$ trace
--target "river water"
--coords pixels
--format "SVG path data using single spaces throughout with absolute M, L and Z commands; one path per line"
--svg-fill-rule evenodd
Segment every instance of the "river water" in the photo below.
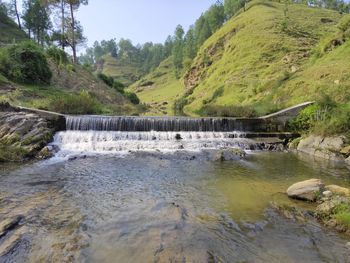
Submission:
M 314 221 L 303 223 L 283 218 L 268 205 L 270 201 L 308 206 L 297 201 L 289 200 L 284 193 L 289 185 L 303 179 L 320 178 L 325 182 L 350 187 L 349 169 L 289 153 L 250 151 L 246 157 L 224 162 L 212 160 L 205 151 L 201 151 L 183 137 L 183 146 L 167 150 L 162 141 L 173 139 L 143 139 L 137 136 L 136 140 L 159 141 L 157 145 L 152 144 L 152 150 L 146 147 L 137 147 L 128 153 L 119 154 L 118 141 L 126 147 L 124 142 L 133 138 L 110 137 L 100 140 L 108 143 L 103 147 L 96 147 L 96 138 L 85 136 L 84 140 L 76 134 L 60 134 L 55 143 L 64 149 L 52 159 L 25 165 L 2 165 L 0 172 L 0 219 L 22 214 L 20 239 L 12 251 L 0 257 L 0 262 L 274 262 L 350 262 L 350 250 L 346 245 L 350 240 L 322 227 Z M 214 151 L 223 144 L 216 144 L 207 146 L 207 151 Z M 0 239 L 0 244 L 18 229 Z M 200 137 L 200 143 L 194 144 L 203 148 L 203 137 Z M 76 147 L 73 143 L 78 141 L 86 146 Z M 222 141 L 229 138 L 217 137 Z M 214 141 L 210 135 L 208 140 Z

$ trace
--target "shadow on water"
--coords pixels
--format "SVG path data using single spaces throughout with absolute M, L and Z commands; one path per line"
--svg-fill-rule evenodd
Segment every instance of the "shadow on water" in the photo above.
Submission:
M 248 155 L 246 159 L 226 162 L 212 162 L 200 157 L 199 153 L 192 159 L 184 153 L 178 155 L 159 153 L 135 153 L 122 157 L 103 155 L 55 163 L 45 162 L 26 165 L 22 167 L 2 167 L 0 177 L 0 219 L 9 218 L 19 215 L 24 216 L 19 225 L 4 236 L 0 236 L 0 261 L 17 262 L 167 262 L 350 262 L 349 249 L 345 246 L 346 240 L 312 222 L 302 224 L 284 219 L 267 206 L 269 201 L 294 202 L 286 198 L 284 191 L 291 183 L 313 177 L 320 178 L 326 182 L 346 186 L 350 185 L 349 171 L 344 167 L 320 166 L 313 161 L 304 161 L 293 154 L 283 153 L 256 153 Z M 1 254 L 5 242 L 13 235 L 19 236 L 10 253 Z

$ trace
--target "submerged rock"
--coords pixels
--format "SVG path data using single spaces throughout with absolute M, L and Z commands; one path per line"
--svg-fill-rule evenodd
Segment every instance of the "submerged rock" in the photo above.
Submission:
M 23 217 L 21 216 L 15 216 L 17 217 L 9 218 L 8 218 L 0 222 L 0 237 L 7 233 L 10 230 L 14 228 L 18 225 L 20 221 Z
M 220 150 L 216 152 L 215 153 L 212 159 L 215 161 L 225 161 L 238 160 L 243 158 L 246 156 L 246 152 L 242 149 L 238 148 L 232 148 L 234 149 Z
M 294 184 L 287 189 L 287 193 L 290 198 L 301 199 L 299 200 L 315 201 L 317 196 L 317 193 L 321 191 L 324 187 L 324 185 L 320 179 L 311 179 L 305 181 L 299 182 Z

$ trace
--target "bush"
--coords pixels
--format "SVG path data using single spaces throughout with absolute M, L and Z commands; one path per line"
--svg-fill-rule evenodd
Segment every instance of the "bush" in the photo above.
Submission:
M 47 57 L 51 58 L 55 63 L 57 65 L 65 65 L 69 63 L 70 62 L 67 54 L 61 49 L 54 46 L 47 49 L 46 52 Z
M 113 78 L 102 73 L 99 73 L 97 76 L 98 78 L 104 82 L 104 83 L 110 87 L 113 87 L 114 81 L 114 79 Z
M 136 105 L 140 103 L 140 101 L 136 94 L 132 92 L 125 92 L 125 95 L 131 102 L 132 103 Z
M 113 88 L 117 90 L 119 92 L 123 94 L 124 94 L 125 90 L 124 92 L 124 86 L 125 88 L 124 84 L 120 83 L 122 82 L 114 81 L 113 86 Z
M 322 94 L 320 98 L 315 104 L 308 107 L 301 111 L 295 119 L 289 122 L 289 129 L 299 132 L 312 132 L 317 134 L 324 135 L 344 134 L 350 136 L 350 103 L 341 104 L 337 104 L 327 95 Z
M 49 110 L 66 114 L 94 114 L 101 113 L 101 106 L 99 102 L 89 92 L 83 91 L 79 94 L 72 94 L 64 96 L 57 96 L 56 98 L 52 99 L 50 103 Z
M 49 84 L 51 79 L 52 75 L 45 56 L 43 50 L 38 46 L 32 42 L 27 41 L 17 44 L 13 45 L 7 48 L 3 49 L 0 55 L 0 72 L 6 76 L 9 79 L 16 82 L 27 84 Z
M 205 116 L 218 117 L 253 117 L 257 116 L 257 114 L 255 110 L 250 106 L 229 106 L 209 105 L 205 105 L 201 110 L 201 114 Z
M 291 120 L 288 124 L 289 129 L 295 131 L 307 131 L 312 127 L 314 126 L 317 112 L 319 110 L 319 106 L 316 104 L 309 106 L 301 111 L 297 116 L 295 119 Z

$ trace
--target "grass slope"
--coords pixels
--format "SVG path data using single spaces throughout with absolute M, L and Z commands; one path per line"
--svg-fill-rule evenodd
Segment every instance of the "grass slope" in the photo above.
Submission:
M 15 23 L 9 18 L 0 13 L 0 47 L 1 45 L 2 44 L 11 43 L 14 41 L 19 41 L 27 38 L 25 33 L 19 29 L 16 23 Z
M 90 101 L 86 102 L 85 100 L 90 100 L 98 112 L 94 113 L 111 114 L 123 114 L 132 115 L 137 114 L 141 111 L 140 107 L 134 105 L 120 93 L 109 87 L 93 75 L 93 74 L 77 65 L 57 65 L 51 61 L 50 68 L 53 74 L 51 84 L 47 86 L 27 85 L 21 85 L 10 81 L 0 74 L 0 100 L 9 102 L 14 105 L 31 107 L 48 110 L 59 110 L 57 101 L 61 101 L 67 104 L 75 104 L 68 107 L 70 108 L 79 107 L 80 99 L 82 105 L 86 105 Z M 27 39 L 25 32 L 19 30 L 17 25 L 9 18 L 0 14 L 0 49 L 2 44 L 6 44 Z M 68 108 L 64 105 L 61 105 L 61 109 Z M 92 96 L 86 95 L 86 92 Z
M 130 62 L 124 61 L 120 61 L 113 57 L 109 55 L 106 55 L 102 57 L 103 61 L 102 69 L 98 70 L 100 71 L 104 74 L 112 77 L 117 81 L 122 83 L 126 86 L 130 85 L 139 79 L 141 75 L 137 68 L 137 66 Z
M 107 114 L 124 114 L 131 115 L 138 114 L 139 109 L 118 92 L 106 85 L 92 74 L 79 66 L 75 66 L 73 71 L 61 67 L 57 67 L 54 63 L 50 63 L 50 67 L 53 74 L 51 85 L 47 86 L 29 85 L 18 85 L 5 80 L 5 78 L 0 76 L 0 80 L 3 78 L 2 82 L 0 81 L 0 100 L 7 101 L 12 104 L 16 105 L 36 108 L 40 109 L 60 111 L 58 108 L 53 105 L 53 101 L 60 99 L 63 100 L 71 96 L 77 96 L 83 92 L 88 92 L 96 102 L 98 110 L 96 113 Z M 84 99 L 83 95 L 80 99 Z
M 147 75 L 129 87 L 129 90 L 135 92 L 142 102 L 149 106 L 151 110 L 146 113 L 148 115 L 174 115 L 173 108 L 174 102 L 178 97 L 184 90 L 183 81 L 178 79 L 175 77 L 174 68 L 172 61 L 172 58 L 168 58 L 161 63 L 153 72 Z
M 260 114 L 265 114 L 274 110 L 307 100 L 314 99 L 322 89 L 339 100 L 345 100 L 344 92 L 349 95 L 349 42 L 334 49 L 320 58 L 316 58 L 313 54 L 320 42 L 332 35 L 336 35 L 339 30 L 337 25 L 342 16 L 338 13 L 330 10 L 314 8 L 296 4 L 288 6 L 287 16 L 284 15 L 285 5 L 273 2 L 261 1 L 255 1 L 250 4 L 247 11 L 241 13 L 226 23 L 223 27 L 204 43 L 185 78 L 186 87 L 193 90 L 193 94 L 188 96 L 184 112 L 189 115 L 201 115 L 204 109 L 208 104 L 221 106 L 240 105 L 250 105 Z

